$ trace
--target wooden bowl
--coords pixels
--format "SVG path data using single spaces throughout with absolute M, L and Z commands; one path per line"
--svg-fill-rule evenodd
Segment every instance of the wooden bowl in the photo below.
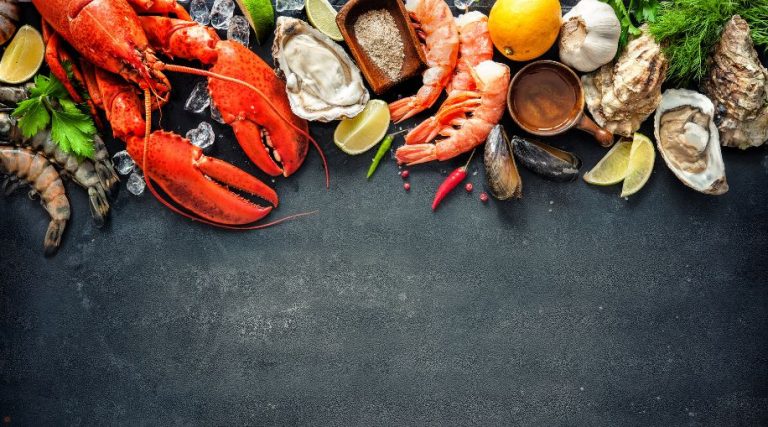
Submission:
M 410 24 L 410 19 L 404 5 L 401 0 L 351 0 L 340 10 L 336 18 L 337 24 L 351 53 L 369 84 L 375 93 L 379 95 L 401 83 L 420 74 L 426 67 L 426 58 L 413 28 Z M 399 76 L 393 80 L 378 68 L 359 44 L 355 35 L 354 24 L 359 17 L 369 10 L 383 9 L 389 11 L 393 17 L 404 46 L 405 54 L 403 66 Z

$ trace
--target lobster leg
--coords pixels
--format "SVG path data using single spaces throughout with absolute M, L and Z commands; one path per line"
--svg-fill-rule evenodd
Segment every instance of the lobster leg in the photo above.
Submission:
M 171 14 L 180 19 L 187 20 L 191 20 L 189 13 L 175 0 L 128 0 L 131 5 L 140 13 L 163 14 Z
M 104 126 L 98 116 L 96 107 L 91 99 L 85 99 L 81 90 L 86 92 L 87 86 L 83 75 L 77 66 L 75 61 L 63 46 L 61 37 L 57 33 L 53 32 L 49 25 L 44 20 L 42 26 L 44 39 L 46 42 L 46 47 L 45 58 L 51 72 L 63 85 L 74 102 L 81 104 L 86 102 L 97 126 L 102 130 Z M 69 71 L 65 65 L 66 63 L 69 67 Z

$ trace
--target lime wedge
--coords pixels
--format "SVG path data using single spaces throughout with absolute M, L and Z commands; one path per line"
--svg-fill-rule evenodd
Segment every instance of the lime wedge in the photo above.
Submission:
M 337 13 L 331 4 L 326 0 L 306 0 L 305 4 L 305 8 L 308 19 L 311 24 L 325 35 L 336 41 L 343 41 L 343 37 L 336 22 L 336 17 Z
M 375 146 L 385 135 L 389 127 L 390 115 L 388 106 L 384 101 L 378 100 L 370 100 L 362 112 L 352 119 L 345 119 L 340 122 L 335 131 L 334 136 L 335 144 L 344 152 L 351 155 L 355 155 L 363 153 Z
M 271 0 L 236 0 L 244 15 L 254 30 L 256 39 L 259 44 L 263 44 L 269 37 L 274 27 L 275 16 Z
M 584 175 L 584 180 L 589 184 L 601 186 L 607 186 L 616 184 L 622 181 L 626 177 L 632 143 L 628 141 L 620 141 L 599 161 L 595 167 Z
M 653 170 L 656 155 L 654 147 L 650 139 L 642 134 L 635 133 L 629 158 L 627 171 L 622 190 L 621 197 L 628 197 L 638 192 L 647 182 Z
M 28 25 L 24 25 L 18 31 L 6 49 L 0 61 L 0 82 L 12 84 L 18 84 L 26 81 L 32 78 L 38 71 L 43 61 L 45 48 L 42 37 L 36 29 Z

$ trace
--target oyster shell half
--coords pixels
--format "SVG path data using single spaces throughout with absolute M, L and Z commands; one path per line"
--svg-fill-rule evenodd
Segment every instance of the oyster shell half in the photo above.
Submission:
M 710 63 L 710 72 L 703 85 L 703 92 L 710 96 L 716 107 L 716 122 L 720 131 L 722 146 L 745 148 L 763 145 L 768 139 L 768 71 L 760 62 L 751 37 L 749 27 L 745 20 L 736 14 L 727 24 Z
M 671 89 L 665 92 L 655 116 L 655 135 L 658 148 L 667 165 L 684 184 L 697 191 L 712 195 L 720 195 L 729 191 L 725 175 L 725 168 L 721 153 L 718 129 L 714 121 L 715 109 L 711 99 L 695 91 Z
M 600 126 L 613 133 L 627 137 L 632 137 L 642 124 L 656 109 L 661 99 L 661 86 L 666 77 L 668 63 L 662 52 L 661 47 L 648 32 L 644 25 L 642 35 L 629 42 L 618 59 L 603 66 L 595 72 L 582 76 L 587 106 L 594 119 Z
M 296 115 L 310 121 L 328 122 L 346 117 L 351 119 L 363 110 L 370 96 L 364 85 L 360 71 L 351 59 L 339 45 L 304 21 L 289 17 L 279 17 L 277 20 L 272 53 L 278 68 L 278 74 L 286 80 L 286 90 L 292 110 Z

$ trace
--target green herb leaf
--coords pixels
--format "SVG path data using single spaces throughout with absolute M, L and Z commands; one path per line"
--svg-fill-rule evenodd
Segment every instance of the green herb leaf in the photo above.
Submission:
M 19 119 L 18 124 L 24 137 L 28 138 L 33 136 L 47 128 L 50 123 L 51 118 L 47 110 L 43 104 L 37 97 L 20 102 L 12 115 Z
M 30 91 L 30 98 L 19 103 L 18 107 L 14 110 L 13 115 L 19 119 L 18 123 L 22 133 L 26 137 L 32 137 L 51 125 L 51 138 L 63 151 L 75 154 L 82 157 L 93 158 L 95 151 L 93 141 L 97 130 L 91 117 L 86 112 L 85 106 L 80 107 L 71 100 L 63 84 L 54 77 L 48 77 L 39 74 L 35 79 L 35 85 Z
M 725 25 L 733 15 L 740 14 L 750 26 L 752 38 L 756 45 L 768 48 L 768 0 L 675 0 L 662 2 L 655 21 L 650 26 L 650 31 L 657 41 L 665 46 L 664 52 L 670 63 L 667 79 L 675 84 L 686 85 L 699 82 L 707 75 L 707 61 L 715 45 L 719 40 Z
M 82 112 L 75 103 L 68 99 L 61 99 L 60 104 L 63 111 L 52 110 L 52 118 L 51 139 L 64 149 L 82 157 L 92 158 L 94 154 L 93 138 L 97 131 L 90 117 Z

